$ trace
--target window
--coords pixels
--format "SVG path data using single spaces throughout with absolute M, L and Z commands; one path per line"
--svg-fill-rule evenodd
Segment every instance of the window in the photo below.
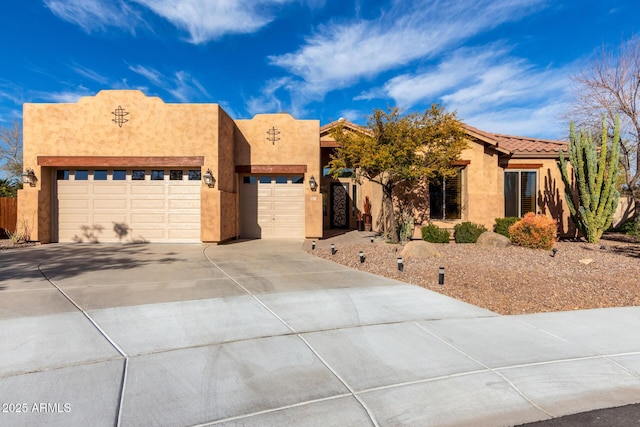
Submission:
M 255 176 L 244 176 L 243 179 L 243 183 L 246 184 L 254 184 L 256 183 L 256 179 Z
M 126 170 L 114 170 L 112 174 L 112 178 L 114 181 L 125 180 L 126 180 Z
M 430 218 L 434 219 L 450 220 L 462 218 L 462 190 L 461 186 L 462 180 L 462 170 L 459 170 L 455 176 L 444 179 L 439 177 L 429 183 Z
M 188 175 L 189 175 L 189 179 L 190 181 L 197 180 L 201 180 L 201 170 L 189 170 Z
M 275 178 L 276 184 L 287 184 L 287 177 L 285 176 L 276 176 Z
M 505 217 L 521 217 L 530 212 L 536 212 L 537 175 L 537 171 L 510 171 L 505 173 L 504 178 Z
M 69 180 L 70 175 L 70 171 L 68 170 L 57 170 L 56 175 L 57 180 Z
M 132 180 L 145 180 L 145 171 L 143 170 L 133 170 L 132 173 Z
M 338 175 L 339 178 L 350 178 L 354 177 L 354 169 L 352 168 L 345 168 L 341 169 Z M 331 176 L 331 168 L 327 166 L 323 168 L 323 176 L 326 177 Z
M 272 178 L 269 176 L 260 176 L 259 179 L 259 183 L 262 184 L 271 184 L 271 182 Z
M 182 181 L 183 179 L 183 171 L 181 170 L 170 170 L 170 180 L 175 180 Z
M 354 184 L 352 187 L 352 216 L 356 216 L 357 206 L 357 186 Z
M 76 170 L 75 173 L 75 178 L 73 178 L 77 181 L 82 180 L 88 180 L 88 176 L 89 176 L 88 170 Z
M 164 170 L 152 170 L 151 173 L 151 180 L 164 180 Z
M 107 170 L 95 170 L 93 173 L 93 177 L 94 181 L 98 181 L 107 180 Z
M 303 184 L 304 182 L 304 176 L 292 176 L 292 178 L 291 179 L 293 184 Z

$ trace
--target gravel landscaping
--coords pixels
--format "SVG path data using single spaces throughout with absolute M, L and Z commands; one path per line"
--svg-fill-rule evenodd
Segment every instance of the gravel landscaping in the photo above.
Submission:
M 640 241 L 623 235 L 608 235 L 598 244 L 589 244 L 585 242 L 563 241 L 555 243 L 557 253 L 553 257 L 551 251 L 537 250 L 511 246 L 506 248 L 484 247 L 473 244 L 437 244 L 441 256 L 424 259 L 404 258 L 404 272 L 397 271 L 397 257 L 404 246 L 380 241 L 336 246 L 337 252 L 333 256 L 328 248 L 317 248 L 309 253 L 360 270 L 411 283 L 502 314 L 517 314 L 640 305 Z M 445 267 L 445 285 L 438 285 L 438 267 Z M 361 249 L 366 256 L 365 263 L 360 263 L 358 254 Z
M 9 239 L 0 239 L 0 250 L 21 248 L 22 247 L 34 246 L 37 244 L 34 242 L 27 242 L 15 243 Z

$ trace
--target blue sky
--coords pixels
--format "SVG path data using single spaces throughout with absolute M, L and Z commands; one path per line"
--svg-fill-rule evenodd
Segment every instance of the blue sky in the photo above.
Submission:
M 563 114 L 572 100 L 570 75 L 575 74 L 603 44 L 612 47 L 640 32 L 640 2 L 636 0 L 451 0 L 376 1 L 356 0 L 24 0 L 3 2 L 1 13 L 0 126 L 21 118 L 23 102 L 72 102 L 103 89 L 137 89 L 170 103 L 219 103 L 234 119 L 249 118 L 258 113 L 288 112 L 299 119 L 319 119 L 322 125 L 342 117 L 362 124 L 374 108 L 398 106 L 408 111 L 423 110 L 434 102 L 443 104 L 465 122 L 486 131 L 545 138 L 564 138 L 568 130 Z

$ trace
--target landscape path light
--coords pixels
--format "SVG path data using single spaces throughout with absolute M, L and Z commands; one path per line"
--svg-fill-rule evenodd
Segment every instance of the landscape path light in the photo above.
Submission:
M 335 244 L 331 244 L 330 246 L 331 250 L 331 255 L 335 255 L 336 251 Z
M 398 257 L 397 260 L 397 264 L 398 270 L 402 272 L 404 268 L 403 260 L 402 257 Z
M 316 242 L 314 239 L 311 244 L 312 251 L 313 250 L 315 250 L 316 246 Z
M 439 267 L 439 271 L 438 282 L 439 285 L 444 285 L 444 278 L 445 268 L 443 267 Z
M 553 248 L 552 251 L 551 257 L 555 257 L 555 256 L 558 251 L 558 249 L 557 248 Z
M 365 256 L 363 251 L 361 251 L 363 250 L 359 251 L 359 257 L 360 263 L 364 263 L 365 261 Z

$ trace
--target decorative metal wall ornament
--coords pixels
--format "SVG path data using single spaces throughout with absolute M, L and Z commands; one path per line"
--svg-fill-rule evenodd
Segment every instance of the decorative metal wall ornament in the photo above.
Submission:
M 280 138 L 276 136 L 280 134 L 280 132 L 274 127 L 273 127 L 266 132 L 268 135 L 266 139 L 272 142 L 272 144 L 275 144 L 276 141 L 280 140 Z
M 124 123 L 128 122 L 128 119 L 124 118 L 130 113 L 126 111 L 119 105 L 117 109 L 111 113 L 115 116 L 112 120 L 115 123 L 120 127 L 122 127 Z

